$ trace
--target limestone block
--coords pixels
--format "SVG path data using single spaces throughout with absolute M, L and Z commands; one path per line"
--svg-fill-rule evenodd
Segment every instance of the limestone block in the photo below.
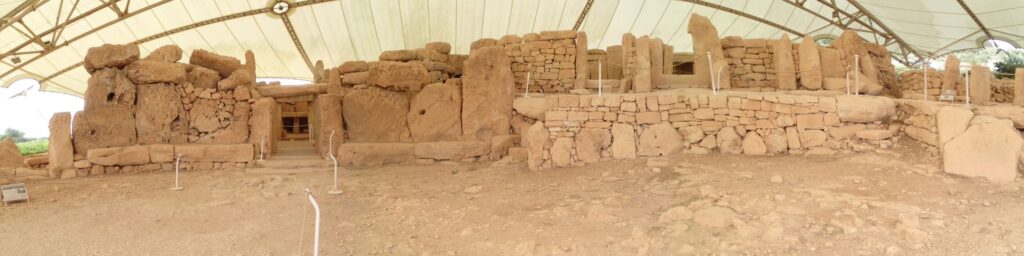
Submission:
M 217 71 L 221 77 L 226 77 L 230 76 L 232 72 L 242 67 L 241 61 L 235 58 L 221 55 L 201 49 L 195 49 L 191 54 L 189 61 L 190 64 L 201 66 Z
M 983 115 L 996 117 L 1002 119 L 1007 119 L 1013 122 L 1015 127 L 1019 129 L 1024 129 L 1024 108 L 1018 107 L 1018 106 L 999 104 L 1001 105 L 983 106 L 977 106 L 974 110 L 977 115 Z
M 827 139 L 828 135 L 824 131 L 818 130 L 808 130 L 804 131 L 799 131 L 799 138 L 801 146 L 808 148 L 812 148 L 818 146 L 823 145 Z
M 99 148 L 88 150 L 86 158 L 95 165 L 112 166 L 140 165 L 150 163 L 150 152 L 148 146 L 128 146 L 124 147 Z
M 268 157 L 272 150 L 275 141 L 274 130 L 274 125 L 275 117 L 274 113 L 277 105 L 273 98 L 262 98 L 255 101 L 253 105 L 249 124 L 251 130 L 249 136 L 249 141 L 255 146 L 255 154 L 265 153 L 264 157 Z
M 139 59 L 139 46 L 132 44 L 119 45 L 105 44 L 101 46 L 89 48 L 84 59 L 82 64 L 90 74 L 97 70 L 108 68 L 121 68 Z
M 651 157 L 656 156 L 665 156 L 676 152 L 682 148 L 683 139 L 677 130 L 668 123 L 662 123 L 649 126 L 640 134 L 639 143 L 639 155 Z
M 515 86 L 509 60 L 506 56 L 503 47 L 485 47 L 473 51 L 472 55 L 465 61 L 464 68 L 462 91 L 462 130 L 464 139 L 489 140 L 495 136 L 509 134 Z
M 823 115 L 819 113 L 813 114 L 796 115 L 796 125 L 799 130 L 814 129 L 824 129 L 825 127 Z
M 138 86 L 137 97 L 137 103 L 135 114 L 138 142 L 142 144 L 187 143 L 188 127 L 186 120 L 187 116 L 183 107 L 180 95 L 173 85 L 167 84 L 143 84 Z
M 373 62 L 369 64 L 368 78 L 366 80 L 367 84 L 373 85 L 398 91 L 419 91 L 423 86 L 431 81 L 430 76 L 425 68 L 421 65 L 410 63 L 387 61 L 381 61 L 377 62 Z
M 549 133 L 548 129 L 545 127 L 543 122 L 538 121 L 529 127 L 522 138 L 523 142 L 521 143 L 527 150 L 528 154 L 527 163 L 530 170 L 538 171 L 541 168 L 544 160 L 544 153 L 545 145 L 548 139 Z
M 700 142 L 704 137 L 704 133 L 700 126 L 687 126 L 678 129 L 680 134 L 685 142 L 692 144 Z
M 210 89 L 216 88 L 221 78 L 220 74 L 216 71 L 211 69 L 200 66 L 193 66 L 191 70 L 187 74 L 186 81 L 192 84 L 195 88 L 199 88 Z
M 157 61 L 162 62 L 173 63 L 177 62 L 181 59 L 183 52 L 181 48 L 176 45 L 165 45 L 156 49 L 150 53 L 147 57 L 143 58 L 143 60 Z
M 786 133 L 780 130 L 779 131 L 770 133 L 764 138 L 765 150 L 766 154 L 777 154 L 787 152 L 788 148 L 788 139 Z
M 379 54 L 379 60 L 384 61 L 398 61 L 402 62 L 414 60 L 418 59 L 418 56 L 415 50 L 411 49 L 403 49 L 399 50 L 384 51 Z
M 139 60 L 128 65 L 125 70 L 129 79 L 136 84 L 161 83 L 173 83 L 178 84 L 186 81 L 187 75 L 184 66 L 176 63 L 172 63 L 148 60 Z
M 450 54 L 451 52 L 451 45 L 446 42 L 442 42 L 438 41 L 440 42 L 430 42 L 426 44 L 424 48 L 438 52 L 444 54 Z
M 841 95 L 835 97 L 837 112 L 842 122 L 869 123 L 887 120 L 896 114 L 897 107 L 895 101 L 887 97 L 869 96 Z
M 611 131 L 613 140 L 611 147 L 611 154 L 614 159 L 632 159 L 637 157 L 637 147 L 636 134 L 633 126 L 627 124 L 617 123 L 613 123 Z
M 960 81 L 960 62 L 954 54 L 948 54 L 945 63 L 945 69 L 943 73 L 942 90 L 958 90 L 957 87 L 958 81 Z
M 50 120 L 49 125 L 48 154 L 48 169 L 52 171 L 67 169 L 73 168 L 74 159 L 74 155 L 71 138 L 71 114 L 67 112 L 62 112 L 58 113 L 54 113 Z
M 799 134 L 796 127 L 788 127 L 784 130 L 786 131 L 786 136 L 788 148 L 792 150 L 800 149 L 802 146 L 799 136 Z
M 351 86 L 353 85 L 366 84 L 369 77 L 369 71 L 363 71 L 361 72 L 354 72 L 345 74 L 342 78 L 342 84 L 345 85 Z
M 178 145 L 174 146 L 175 155 L 181 155 L 182 161 L 186 161 L 193 162 L 197 161 L 220 162 L 248 162 L 254 160 L 254 148 L 249 144 L 232 144 L 210 145 L 186 144 L 188 145 Z
M 665 83 L 664 72 L 664 40 L 657 38 L 651 38 L 649 48 L 650 49 L 651 71 L 651 77 L 652 85 L 656 88 Z
M 490 153 L 491 145 L 491 141 L 444 141 L 440 142 L 425 142 L 415 143 L 414 148 L 415 157 L 423 159 L 448 160 L 458 160 L 486 156 Z
M 573 164 L 572 163 L 573 139 L 565 137 L 558 137 L 553 143 L 549 150 L 551 157 L 551 161 L 554 166 L 559 167 L 567 167 Z
M 747 155 L 767 155 L 767 147 L 765 142 L 760 135 L 755 132 L 748 132 L 746 136 L 742 139 L 742 145 L 743 153 Z
M 1013 105 L 1024 106 L 1024 68 L 1015 68 L 1014 91 L 1014 98 Z
M 315 122 L 318 134 L 315 137 L 315 142 L 318 152 L 324 157 L 328 157 L 332 150 L 331 145 L 339 145 L 345 142 L 345 131 L 343 123 L 342 104 L 343 96 L 336 94 L 322 94 L 317 96 L 314 102 L 314 106 L 318 115 L 317 120 L 310 120 L 310 122 Z
M 943 168 L 945 172 L 970 177 L 981 177 L 993 182 L 1011 182 L 1017 177 L 1017 165 L 1024 140 L 1010 121 L 980 116 L 975 118 L 965 132 L 955 137 L 943 146 Z
M 221 127 L 219 114 L 219 100 L 205 99 L 200 98 L 194 102 L 188 115 L 189 127 L 197 130 L 200 132 L 211 132 L 215 131 Z
M 796 71 L 795 62 L 793 56 L 793 48 L 787 33 L 783 35 L 779 40 L 775 40 L 773 44 L 774 58 L 773 63 L 774 63 L 776 78 L 776 88 L 783 90 L 794 90 L 797 88 L 796 79 Z
M 711 61 L 716 64 L 713 68 L 717 74 L 721 66 L 727 66 L 727 64 L 717 30 L 708 18 L 694 13 L 692 14 L 687 28 L 687 32 L 692 35 L 694 58 L 693 68 L 694 72 L 693 82 L 702 85 L 711 85 L 711 76 L 709 72 L 709 61 L 707 52 L 711 52 Z M 721 69 L 722 71 L 721 88 L 727 89 L 732 87 L 729 78 L 731 73 L 727 67 Z
M 838 50 L 827 48 L 822 48 L 818 48 L 821 60 L 820 61 L 822 68 L 822 75 L 824 79 L 835 78 L 846 78 L 846 69 L 844 64 L 842 61 L 840 53 Z M 776 67 L 777 70 L 777 64 Z
M 365 89 L 353 90 L 345 96 L 343 102 L 344 106 L 343 111 L 344 121 L 348 130 L 348 135 L 352 142 L 406 142 L 412 140 L 407 123 L 410 100 L 406 93 L 388 91 L 375 87 L 370 87 Z
M 415 161 L 415 146 L 410 143 L 346 143 L 339 146 L 338 151 L 338 155 L 339 165 L 350 166 L 379 166 L 384 164 L 401 163 L 409 163 Z
M 229 76 L 223 80 L 219 81 L 217 84 L 217 88 L 222 91 L 232 90 L 238 87 L 243 86 L 254 86 L 256 82 L 255 74 L 245 69 L 238 69 Z
M 369 64 L 365 61 L 347 61 L 340 65 L 337 71 L 343 75 L 346 75 L 350 73 L 359 72 L 365 72 L 369 70 Z
M 844 126 L 838 127 L 834 127 L 829 129 L 829 135 L 833 138 L 840 140 L 849 139 L 855 137 L 857 132 L 862 131 L 867 129 L 866 125 L 862 124 L 849 124 Z
M 155 145 L 149 145 L 149 156 L 150 162 L 155 163 L 171 163 L 175 161 L 176 157 L 174 150 L 174 146 L 166 144 L 157 144 Z
M 938 135 L 926 129 L 914 126 L 904 126 L 904 132 L 907 136 L 912 138 L 923 143 L 933 146 L 940 146 L 938 140 Z
M 461 111 L 462 105 L 461 88 L 456 86 L 440 84 L 429 84 L 421 91 L 412 97 L 408 119 L 409 128 L 413 141 L 417 142 L 457 140 L 462 136 Z
M 860 139 L 867 140 L 883 140 L 892 137 L 892 133 L 890 130 L 880 129 L 873 129 L 871 130 L 864 130 L 856 132 L 856 137 Z
M 574 89 L 585 89 L 587 81 L 589 78 L 589 69 L 588 59 L 584 56 L 587 56 L 588 42 L 586 32 L 579 31 L 576 35 L 575 45 L 576 50 L 575 59 L 575 71 L 576 73 L 574 85 Z
M 651 54 L 650 56 L 651 48 L 651 39 L 647 36 L 643 36 L 636 39 L 636 72 L 633 78 L 633 84 L 635 91 L 639 93 L 652 91 L 652 87 Z
M 6 138 L 0 141 L 0 168 L 16 168 L 25 167 L 24 163 L 24 159 L 12 138 Z
M 230 112 L 219 112 L 217 117 L 222 119 L 219 124 L 221 128 L 211 133 L 202 135 L 195 143 L 206 144 L 227 144 L 246 143 L 249 136 L 249 130 L 248 121 L 251 110 L 250 104 L 246 102 L 237 102 L 231 108 Z
M 598 162 L 601 158 L 601 153 L 611 145 L 612 141 L 612 134 L 608 129 L 594 128 L 584 128 L 576 135 L 575 139 L 576 155 L 578 160 L 587 163 L 593 163 Z
M 87 81 L 88 85 L 86 90 L 84 99 L 85 103 L 84 110 L 88 111 L 102 108 L 104 109 L 115 108 L 122 111 L 130 111 L 135 104 L 136 94 L 136 85 L 129 80 L 125 73 L 119 70 L 109 68 L 96 71 Z
M 83 155 L 90 149 L 133 145 L 137 143 L 136 130 L 136 123 L 135 121 L 131 109 L 108 108 L 76 112 L 73 122 L 72 137 L 73 144 L 76 154 Z
M 527 117 L 539 120 L 544 120 L 547 108 L 545 104 L 545 98 L 537 97 L 516 97 L 513 101 L 513 109 L 518 113 Z
M 738 154 L 742 153 L 742 137 L 731 127 L 727 127 L 720 129 L 716 136 L 717 138 L 717 143 L 718 147 L 722 153 L 733 154 Z
M 967 129 L 970 122 L 974 117 L 974 113 L 969 109 L 958 106 L 946 106 L 941 108 L 936 116 L 936 122 L 938 130 L 938 141 L 939 145 L 944 145 L 958 135 L 962 133 Z
M 970 77 L 969 93 L 972 103 L 987 103 L 991 101 L 992 91 L 991 79 L 992 79 L 991 71 L 988 67 L 976 65 L 972 65 Z
M 799 57 L 800 81 L 802 86 L 807 89 L 814 90 L 822 89 L 822 67 L 820 55 L 818 51 L 818 46 L 810 36 L 805 36 L 799 47 Z

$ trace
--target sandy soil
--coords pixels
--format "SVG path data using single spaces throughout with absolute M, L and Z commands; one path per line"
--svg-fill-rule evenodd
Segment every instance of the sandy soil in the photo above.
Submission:
M 29 182 L 33 201 L 0 208 L 0 251 L 8 255 L 311 255 L 313 214 L 302 191 L 308 187 L 319 197 L 323 210 L 322 255 L 882 255 L 1024 255 L 1024 193 L 1021 181 L 1001 185 L 937 174 L 937 158 L 908 153 L 923 151 L 916 146 L 874 153 L 806 156 L 753 157 L 729 155 L 678 155 L 662 159 L 606 162 L 596 166 L 531 172 L 519 165 L 495 166 L 488 162 L 387 167 L 344 171 L 341 177 L 344 195 L 326 195 L 330 176 L 320 172 L 294 175 L 260 175 L 234 171 L 184 173 L 185 191 L 171 191 L 173 172 Z

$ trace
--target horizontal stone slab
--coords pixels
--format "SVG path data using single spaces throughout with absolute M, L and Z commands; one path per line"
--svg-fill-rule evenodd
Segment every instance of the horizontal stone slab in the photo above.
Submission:
M 347 143 L 339 146 L 337 154 L 338 164 L 346 166 L 377 166 L 388 163 L 407 163 L 415 161 L 414 146 L 412 143 Z
M 459 160 L 469 158 L 484 156 L 490 154 L 491 142 L 475 141 L 447 141 L 445 142 L 432 142 L 416 143 L 414 151 L 417 158 L 422 158 L 440 160 Z
M 256 89 L 262 96 L 276 98 L 321 94 L 326 92 L 329 86 L 326 84 L 311 84 L 313 85 L 293 86 L 257 86 Z
M 230 144 L 226 145 L 174 145 L 174 151 L 175 155 L 180 155 L 182 161 L 196 162 L 196 161 L 219 162 L 248 162 L 253 160 L 254 152 L 254 147 L 250 144 Z
M 116 147 L 92 149 L 87 151 L 87 159 L 95 165 L 110 166 L 139 165 L 150 163 L 150 146 L 127 146 L 125 147 Z

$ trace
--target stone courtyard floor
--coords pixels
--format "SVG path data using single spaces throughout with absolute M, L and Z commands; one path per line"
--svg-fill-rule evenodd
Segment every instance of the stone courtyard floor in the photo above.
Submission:
M 911 144 L 890 151 L 822 156 L 751 157 L 735 155 L 679 155 L 653 160 L 609 161 L 593 166 L 530 172 L 524 164 L 497 166 L 490 162 L 437 164 L 426 166 L 389 166 L 342 171 L 343 196 L 326 195 L 331 176 L 325 172 L 289 175 L 253 174 L 240 171 L 189 172 L 182 175 L 185 191 L 170 191 L 174 174 L 169 172 L 29 182 L 32 202 L 0 207 L 0 251 L 8 255 L 311 255 L 313 213 L 302 192 L 306 187 L 318 194 L 323 212 L 321 255 L 848 255 L 1024 255 L 1024 183 L 995 184 L 939 174 L 937 157 L 919 153 L 923 149 Z

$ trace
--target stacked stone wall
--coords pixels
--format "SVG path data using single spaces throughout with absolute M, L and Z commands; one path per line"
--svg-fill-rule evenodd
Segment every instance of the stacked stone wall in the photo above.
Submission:
M 526 34 L 521 37 L 517 35 L 508 35 L 498 39 L 482 39 L 474 42 L 471 47 L 471 51 L 484 47 L 493 46 L 501 46 L 505 48 L 506 56 L 510 59 L 517 93 L 526 91 L 527 79 L 529 77 L 529 91 L 534 92 L 557 93 L 567 93 L 573 89 L 576 76 L 577 32 L 568 31 L 546 31 Z
M 722 41 L 726 59 L 733 70 L 731 74 L 732 86 L 739 88 L 752 88 L 775 87 L 776 74 L 773 63 L 774 56 L 773 43 L 776 40 L 758 39 L 749 39 L 745 40 L 738 37 L 726 37 Z

